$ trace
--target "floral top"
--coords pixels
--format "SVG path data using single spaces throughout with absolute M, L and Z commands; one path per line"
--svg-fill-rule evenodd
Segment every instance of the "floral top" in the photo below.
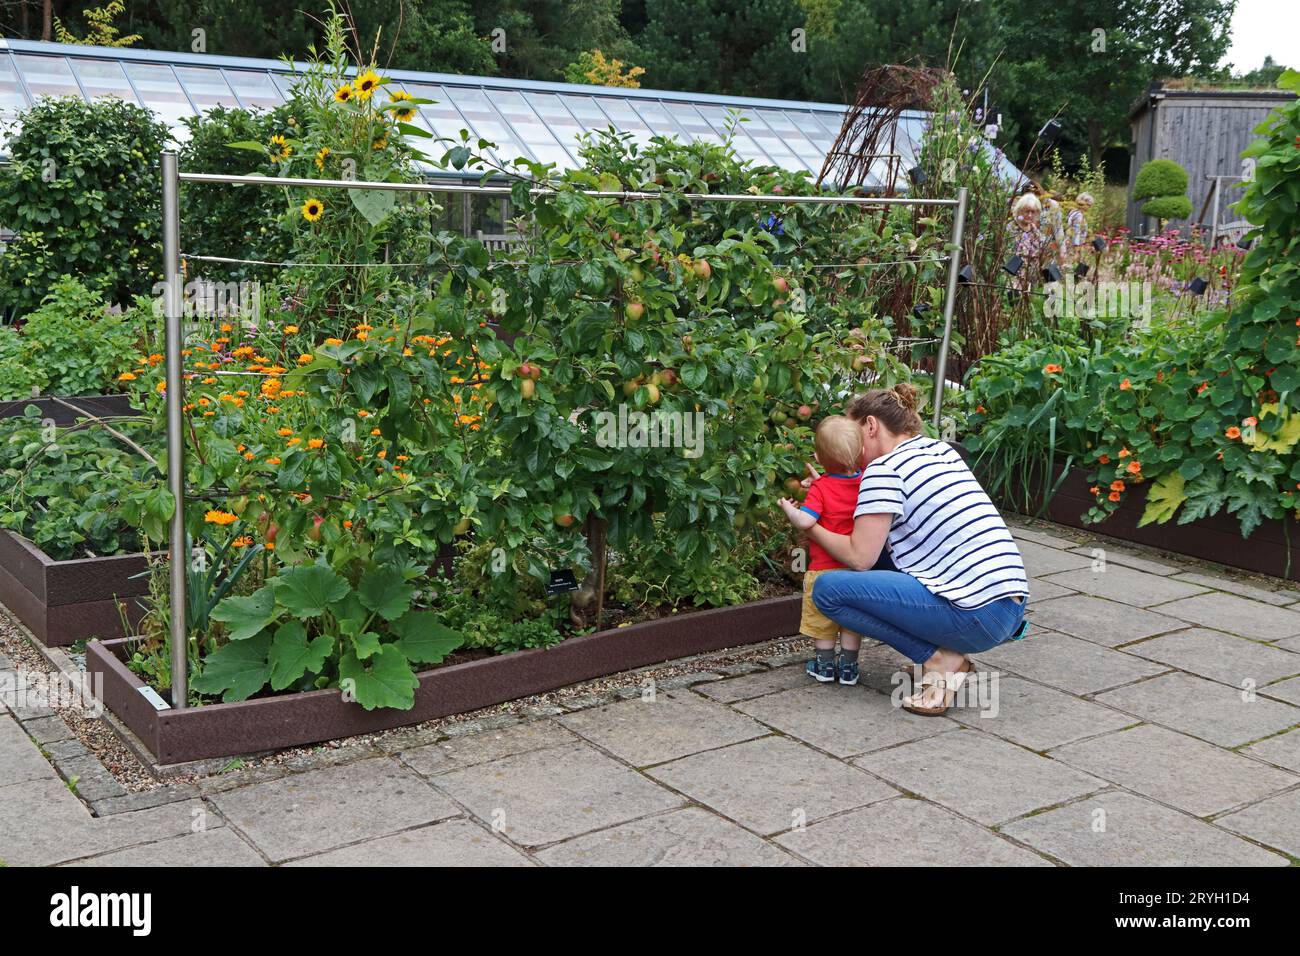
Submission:
M 1088 232 L 1086 218 L 1082 211 L 1076 208 L 1069 213 L 1067 224 L 1069 246 L 1076 249 L 1084 245 L 1087 239 Z

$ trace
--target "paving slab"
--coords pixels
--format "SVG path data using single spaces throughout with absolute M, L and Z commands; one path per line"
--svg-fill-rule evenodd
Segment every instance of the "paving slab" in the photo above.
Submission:
M 1073 594 L 1077 592 L 1060 584 L 1050 582 L 1042 578 L 1030 577 L 1029 584 L 1030 608 L 1035 607 L 1038 602 L 1044 601 Z
M 1106 782 L 1010 743 L 970 729 L 962 729 L 855 759 L 852 763 L 909 792 L 914 793 L 988 826 L 1104 788 Z
M 1087 594 L 1138 607 L 1147 607 L 1207 592 L 1203 586 L 1114 564 L 1107 564 L 1103 572 L 1088 568 L 1066 571 L 1046 576 L 1044 580 Z
M 1300 635 L 1300 612 L 1272 606 L 1221 592 L 1214 592 L 1186 598 L 1163 605 L 1158 609 L 1161 613 L 1209 628 L 1263 641 L 1274 641 Z
M 1164 672 L 1169 668 L 1091 642 L 1063 634 L 1039 630 L 1019 642 L 1009 642 L 974 656 L 983 668 L 1003 669 L 1076 695 L 1091 694 L 1117 687 Z
M 1110 647 L 1183 628 L 1187 625 L 1177 618 L 1090 595 L 1076 594 L 1042 602 L 1031 608 L 1028 616 L 1032 625 L 1066 634 Z
M 511 755 L 560 746 L 572 746 L 578 738 L 551 719 L 541 719 L 449 738 L 435 743 L 399 752 L 400 759 L 421 774 L 427 776 L 488 762 Z
M 215 866 L 264 867 L 268 864 L 252 847 L 228 827 L 219 827 L 113 852 L 86 859 L 74 861 L 64 866 L 121 867 L 208 867 Z
M 1063 744 L 1126 727 L 1134 723 L 1134 718 L 1103 706 L 1021 678 L 1000 675 L 991 688 L 994 707 L 982 709 L 954 708 L 950 713 L 954 720 L 974 728 L 1006 739 L 1035 751 L 1044 751 Z
M 221 821 L 195 800 L 99 819 L 92 818 L 84 805 L 70 793 L 61 779 L 51 778 L 0 787 L 0 857 L 9 866 L 44 866 L 191 833 L 195 820 L 204 820 L 209 829 L 221 826 Z
M 1016 542 L 1028 573 L 1031 577 L 1039 577 L 1073 569 L 1088 568 L 1093 564 L 1091 558 L 1029 540 Z
M 45 745 L 74 738 L 74 734 L 61 717 L 55 716 L 34 718 L 22 724 L 22 729 L 38 744 Z
M 1300 653 L 1300 636 L 1274 641 L 1273 645 L 1277 647 L 1297 653 Z
M 0 769 L 2 773 L 0 786 L 38 780 L 58 779 L 54 768 L 19 724 L 12 717 L 0 715 Z
M 1217 825 L 1246 836 L 1300 859 L 1300 790 L 1293 790 L 1287 793 L 1278 795 L 1236 812 L 1219 818 L 1215 821 Z
M 1260 759 L 1300 774 L 1300 730 L 1294 730 L 1270 737 L 1240 749 L 1239 753 Z
M 1171 673 L 1101 694 L 1096 698 L 1101 702 L 1144 719 L 1225 747 L 1234 747 L 1263 738 L 1300 724 L 1300 708 L 1183 673 Z
M 1223 632 L 1201 628 L 1190 628 L 1124 647 L 1126 652 L 1238 688 L 1253 686 L 1262 690 L 1264 685 L 1289 677 L 1300 675 L 1300 654 L 1280 650 L 1273 646 Z
M 1052 866 L 1046 859 L 942 808 L 921 800 L 901 796 L 845 813 L 777 837 L 777 842 L 818 865 L 842 867 L 853 866 Z
M 1254 802 L 1300 783 L 1300 776 L 1276 769 L 1205 742 L 1160 727 L 1145 725 L 1057 748 L 1049 755 L 1088 773 L 1202 818 Z
M 1300 676 L 1288 680 L 1280 681 L 1258 688 L 1258 692 L 1264 695 L 1282 700 L 1293 704 L 1300 705 Z
M 796 858 L 733 823 L 697 806 L 682 809 L 632 822 L 569 840 L 538 852 L 538 860 L 550 866 L 642 866 L 678 867 L 711 866 L 742 867 L 803 865 Z
M 1199 866 L 1287 866 L 1287 858 L 1256 846 L 1199 819 L 1135 795 L 1119 791 L 1110 791 L 1003 826 L 1001 832 L 1073 866 L 1121 867 L 1154 866 L 1178 867 Z
M 1098 543 L 1070 549 L 1072 553 L 1084 555 L 1096 559 L 1099 551 L 1107 564 L 1114 564 L 1153 574 L 1170 575 L 1186 570 L 1185 566 L 1151 558 L 1098 542 Z
M 784 666 L 695 687 L 694 692 L 722 703 L 730 703 L 807 685 L 813 682 L 800 663 Z
M 534 865 L 525 855 L 472 821 L 457 818 L 293 861 L 287 867 L 527 867 Z
M 432 785 L 451 797 L 492 828 L 524 846 L 541 846 L 682 805 L 681 798 L 583 742 L 563 747 L 523 753 L 429 778 Z
M 1229 577 L 1219 577 L 1198 572 L 1180 572 L 1175 579 L 1186 581 L 1243 598 L 1277 606 L 1286 606 L 1300 601 L 1300 591 L 1289 589 L 1269 589 L 1263 586 L 1246 583 Z
M 862 686 L 841 686 L 837 684 L 817 684 L 810 681 L 809 686 L 734 704 L 736 709 L 789 736 L 798 739 L 838 757 L 847 757 L 872 751 L 956 728 L 957 724 L 945 717 L 927 717 L 906 713 L 884 694 Z
M 267 782 L 213 794 L 209 799 L 232 825 L 236 826 L 271 862 L 279 862 L 367 839 L 385 835 L 458 814 L 460 810 L 445 797 L 433 791 L 412 772 L 383 756 L 309 772 L 294 773 Z
M 691 754 L 766 735 L 769 731 L 760 724 L 719 703 L 708 701 L 684 689 L 676 692 L 657 692 L 651 700 L 635 699 L 569 714 L 557 719 L 564 727 L 635 766 L 644 767 Z
M 1021 540 L 1028 541 L 1063 550 L 1068 550 L 1079 546 L 1080 538 L 1071 536 L 1067 533 L 1055 534 L 1037 529 L 1022 527 L 1014 523 L 1009 523 L 1008 527 L 1014 537 Z
M 649 775 L 757 833 L 771 834 L 896 795 L 896 790 L 877 779 L 795 741 L 779 737 L 767 737 L 688 757 L 651 769 Z

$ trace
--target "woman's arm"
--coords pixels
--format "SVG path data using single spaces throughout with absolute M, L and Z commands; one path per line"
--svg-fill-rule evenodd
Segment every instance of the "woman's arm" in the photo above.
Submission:
M 808 530 L 809 536 L 837 561 L 851 569 L 861 571 L 870 569 L 875 565 L 884 547 L 894 516 L 888 513 L 865 514 L 855 519 L 852 535 L 836 534 L 819 525 L 815 525 Z

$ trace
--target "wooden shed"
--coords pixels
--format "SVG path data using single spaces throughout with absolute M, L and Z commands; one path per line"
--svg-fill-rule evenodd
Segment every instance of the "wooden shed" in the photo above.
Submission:
M 1177 88 L 1155 84 L 1131 110 L 1132 150 L 1126 225 L 1136 235 L 1145 235 L 1157 227 L 1156 221 L 1143 215 L 1131 195 L 1137 171 L 1148 159 L 1170 158 L 1188 171 L 1193 223 L 1203 223 L 1207 229 L 1217 223 L 1220 236 L 1240 232 L 1239 217 L 1229 207 L 1240 195 L 1240 183 L 1248 170 L 1239 154 L 1256 138 L 1253 131 L 1274 108 L 1293 97 L 1292 93 L 1275 90 L 1243 90 Z M 1215 196 L 1215 176 L 1220 186 Z M 1188 226 L 1186 221 L 1172 224 Z

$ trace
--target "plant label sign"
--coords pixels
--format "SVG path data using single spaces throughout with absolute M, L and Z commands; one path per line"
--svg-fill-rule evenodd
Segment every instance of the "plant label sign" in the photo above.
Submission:
M 571 569 L 563 569 L 556 571 L 552 571 L 545 588 L 547 595 L 557 595 L 578 590 L 579 586 Z

